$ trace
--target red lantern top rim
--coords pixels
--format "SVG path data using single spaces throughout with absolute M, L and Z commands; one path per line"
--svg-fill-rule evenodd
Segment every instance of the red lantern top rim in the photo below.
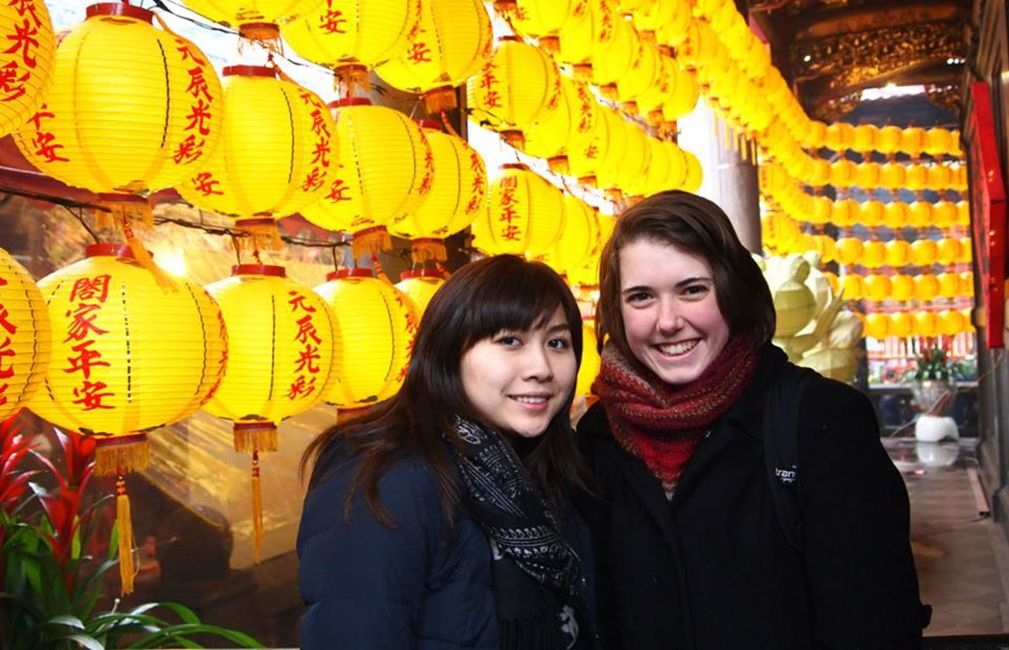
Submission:
M 254 264 L 240 264 L 232 266 L 232 276 L 245 275 L 256 275 L 270 277 L 286 277 L 286 269 L 282 266 Z
M 498 42 L 520 42 L 523 40 L 516 35 L 503 35 L 498 38 Z
M 336 271 L 329 272 L 326 277 L 327 281 L 343 279 L 350 277 L 353 278 L 374 278 L 373 269 L 356 267 L 355 268 L 345 269 L 340 269 Z
M 98 243 L 88 245 L 85 250 L 85 254 L 87 258 L 104 256 L 125 259 L 135 259 L 133 252 L 128 245 L 116 243 Z
M 400 274 L 400 279 L 401 281 L 409 279 L 422 278 L 427 278 L 444 279 L 444 274 L 437 269 L 423 268 L 422 269 L 406 270 Z
M 277 78 L 277 71 L 273 68 L 264 66 L 244 65 L 234 65 L 230 66 L 225 66 L 222 71 L 222 76 L 261 77 Z
M 338 108 L 350 106 L 372 106 L 372 100 L 367 97 L 346 97 L 327 103 L 328 108 Z
M 441 132 L 445 131 L 444 130 L 443 125 L 439 121 L 429 118 L 420 118 L 414 121 L 422 128 L 434 130 Z
M 86 18 L 91 18 L 97 16 L 123 16 L 143 21 L 153 25 L 153 12 L 124 2 L 109 2 L 107 3 L 98 3 L 90 5 L 86 8 Z

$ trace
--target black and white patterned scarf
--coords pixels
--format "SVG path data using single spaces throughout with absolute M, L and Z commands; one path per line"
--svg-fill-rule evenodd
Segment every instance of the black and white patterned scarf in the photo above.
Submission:
M 462 447 L 456 447 L 456 464 L 463 489 L 463 500 L 466 511 L 479 523 L 490 539 L 493 555 L 494 586 L 502 649 L 555 650 L 587 647 L 579 637 L 579 625 L 585 623 L 581 591 L 584 586 L 580 558 L 562 536 L 558 518 L 535 485 L 513 449 L 497 432 L 487 430 L 474 423 L 457 418 L 454 424 Z

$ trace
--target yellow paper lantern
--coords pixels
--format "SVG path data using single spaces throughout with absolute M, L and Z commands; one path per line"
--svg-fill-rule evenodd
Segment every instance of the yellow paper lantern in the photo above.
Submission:
M 225 115 L 221 142 L 212 155 L 202 158 L 184 181 L 176 186 L 180 194 L 194 206 L 239 218 L 271 215 L 279 217 L 288 215 L 317 200 L 337 166 L 333 122 L 322 100 L 312 92 L 288 80 L 279 78 L 276 69 L 256 66 L 229 66 L 224 69 L 224 99 L 220 107 Z
M 662 113 L 662 105 L 672 99 L 680 72 L 678 66 L 673 58 L 663 53 L 658 53 L 658 67 L 654 81 L 649 88 L 637 94 L 634 99 L 634 106 L 639 115 L 645 118 L 650 126 L 659 126 L 665 119 Z
M 918 266 L 930 266 L 936 263 L 938 252 L 938 248 L 936 242 L 930 239 L 920 239 L 911 243 L 911 259 L 912 263 Z
M 923 189 L 929 186 L 928 175 L 928 171 L 924 165 L 916 164 L 905 166 L 905 172 L 904 187 L 909 190 L 916 191 Z
M 688 30 L 692 19 L 692 13 L 689 4 L 678 0 L 659 0 L 651 9 L 637 16 L 636 25 L 642 30 L 654 30 L 656 34 L 656 43 L 676 48 L 686 39 Z
M 908 225 L 911 221 L 914 210 L 913 204 L 911 206 L 901 201 L 891 201 L 885 204 L 882 221 L 882 225 L 894 230 L 898 230 Z M 930 205 L 926 203 L 923 205 Z
M 947 265 L 952 264 L 958 260 L 960 256 L 960 242 L 959 238 L 945 237 L 938 240 L 937 244 L 936 261 L 940 264 Z
M 536 256 L 546 253 L 562 233 L 564 226 L 564 204 L 561 192 L 522 164 L 505 164 L 491 184 L 489 211 L 473 223 L 474 245 L 488 254 L 525 254 Z
M 268 451 L 276 450 L 276 425 L 284 419 L 305 411 L 320 403 L 342 370 L 338 364 L 340 350 L 333 311 L 312 291 L 286 277 L 285 267 L 252 265 L 235 265 L 232 276 L 205 287 L 220 306 L 228 335 L 228 368 L 221 386 L 204 408 L 207 412 L 236 423 L 236 447 Z
M 955 223 L 959 225 L 970 225 L 970 206 L 969 201 L 963 200 L 956 203 L 955 206 L 957 210 L 957 215 Z
M 340 354 L 338 363 L 341 371 L 325 400 L 343 409 L 366 408 L 391 397 L 399 390 L 405 377 L 419 317 L 413 302 L 392 285 L 374 277 L 370 269 L 355 268 L 330 274 L 326 282 L 314 289 L 335 311 Z
M 145 432 L 188 417 L 204 404 L 221 382 L 227 358 L 225 330 L 218 305 L 199 287 L 180 280 L 173 282 L 156 278 L 155 274 L 133 261 L 133 253 L 128 246 L 100 244 L 88 246 L 86 258 L 50 274 L 39 282 L 53 328 L 52 359 L 42 388 L 28 405 L 36 414 L 59 427 L 74 430 L 97 438 L 95 470 L 97 476 L 115 476 L 120 572 L 123 594 L 133 590 L 132 527 L 124 474 L 147 467 L 149 453 Z
M 942 229 L 951 228 L 955 223 L 957 212 L 953 204 L 947 201 L 941 201 L 931 205 L 933 206 L 931 218 L 928 222 L 922 223 L 922 227 L 928 227 L 933 226 Z
M 958 274 L 949 272 L 944 272 L 936 276 L 938 281 L 938 295 L 944 298 L 949 299 L 957 297 L 960 289 L 960 278 Z
M 911 276 L 903 274 L 895 274 L 891 279 L 891 293 L 890 297 L 894 300 L 901 301 L 909 300 L 914 294 L 915 287 L 914 280 Z
M 912 334 L 914 327 L 913 319 L 910 313 L 905 311 L 891 313 L 889 316 L 888 334 L 892 336 L 901 337 L 907 337 Z
M 885 275 L 875 274 L 870 274 L 865 277 L 865 298 L 876 302 L 887 300 L 891 296 L 892 285 L 889 277 Z
M 913 314 L 913 332 L 919 336 L 931 337 L 938 335 L 938 321 L 934 312 L 930 311 L 918 311 Z
M 642 39 L 637 39 L 637 51 L 628 70 L 623 74 L 619 74 L 616 78 L 616 97 L 621 102 L 635 102 L 639 96 L 646 94 L 659 83 L 660 77 L 664 75 L 663 66 L 663 60 L 654 44 Z M 600 66 L 594 65 L 594 73 Z M 628 24 L 628 29 L 632 29 Z
M 833 220 L 845 220 L 847 216 L 842 214 L 843 210 L 852 206 L 846 205 L 838 206 L 827 197 L 823 196 L 812 197 L 812 209 L 809 214 L 809 219 L 812 224 L 825 224 L 828 222 L 836 222 Z M 794 214 L 801 211 L 788 211 Z
M 334 171 L 319 200 L 302 209 L 301 213 L 309 221 L 328 230 L 342 230 L 354 234 L 353 253 L 356 258 L 388 247 L 388 236 L 384 230 L 389 226 L 396 227 L 408 215 L 420 210 L 432 189 L 435 178 L 435 162 L 432 147 L 419 127 L 405 115 L 391 108 L 371 105 L 370 99 L 354 97 L 332 103 L 335 126 L 334 137 L 339 148 L 340 167 Z M 467 166 L 472 167 L 472 159 L 468 159 Z
M 693 75 L 681 69 L 679 65 L 674 65 L 671 69 L 676 76 L 676 80 L 672 95 L 662 106 L 663 119 L 670 122 L 677 120 L 693 111 L 700 96 L 700 89 Z
M 0 87 L 0 138 L 19 128 L 37 113 L 45 100 L 52 84 L 55 60 L 56 40 L 51 19 L 43 0 L 23 0 L 18 2 L 9 2 L 0 6 L 0 40 L 9 47 L 0 52 L 0 68 L 3 72 L 3 81 Z
M 512 27 L 522 36 L 538 39 L 542 47 L 553 52 L 559 49 L 559 35 L 564 27 L 586 19 L 588 10 L 588 0 L 562 0 L 546 3 L 535 0 L 515 0 L 514 2 L 496 3 L 496 8 L 500 11 L 504 10 Z
M 854 199 L 842 199 L 837 201 L 831 202 L 830 222 L 840 227 L 846 227 L 851 225 L 862 218 L 861 211 L 861 207 Z M 826 197 L 815 197 L 815 203 L 823 203 L 830 200 Z
M 880 182 L 881 167 L 878 163 L 867 161 L 855 165 L 854 185 L 860 188 L 867 189 L 872 189 L 878 187 Z
M 845 237 L 837 240 L 836 247 L 836 253 L 838 262 L 843 265 L 851 265 L 860 263 L 864 247 L 863 243 L 860 239 L 851 237 Z
M 953 175 L 950 168 L 940 163 L 936 163 L 927 167 L 920 165 L 925 171 L 926 175 L 926 179 L 923 186 L 929 189 L 936 190 L 940 190 L 952 187 L 955 184 L 953 180 Z
M 865 332 L 868 337 L 880 340 L 887 338 L 889 335 L 890 320 L 887 313 L 874 312 L 866 315 L 865 326 Z
M 814 120 L 810 122 L 810 129 L 804 144 L 811 149 L 818 149 L 824 146 L 826 141 L 826 135 L 827 125 L 820 121 Z
M 544 261 L 561 274 L 565 275 L 585 264 L 586 259 L 598 256 L 601 247 L 599 243 L 600 236 L 597 210 L 578 198 L 566 193 L 563 197 L 564 205 L 564 224 L 563 236 L 559 237 L 549 252 L 544 255 Z
M 865 286 L 863 276 L 852 274 L 846 274 L 840 277 L 841 292 L 844 298 L 850 300 L 862 300 L 865 295 Z
M 883 266 L 886 258 L 886 248 L 883 242 L 875 240 L 864 241 L 862 256 L 858 263 L 868 268 L 874 269 Z
M 919 274 L 914 277 L 914 295 L 917 300 L 922 301 L 929 301 L 935 298 L 939 294 L 940 288 L 939 282 L 934 274 Z
M 221 131 L 223 113 L 221 85 L 209 61 L 195 45 L 169 31 L 153 28 L 154 13 L 129 4 L 109 3 L 89 6 L 87 19 L 62 38 L 56 52 L 53 85 L 44 105 L 14 136 L 14 142 L 33 166 L 64 183 L 99 193 L 133 193 L 167 186 L 188 174 L 212 152 Z
M 609 0 L 586 0 L 586 10 L 581 18 L 574 16 L 558 30 L 559 42 L 556 54 L 558 60 L 574 66 L 579 76 L 586 80 L 591 73 L 592 59 L 597 49 L 605 46 L 614 39 L 616 21 L 620 19 Z
M 423 94 L 429 112 L 435 113 L 456 107 L 455 86 L 461 85 L 482 69 L 490 59 L 493 48 L 491 21 L 481 0 L 440 0 L 436 2 L 422 2 L 419 27 L 412 36 L 396 46 L 396 55 L 376 69 L 379 76 L 393 87 L 410 92 Z M 414 4 L 397 0 L 393 5 Z M 363 3 L 359 6 L 369 6 L 373 3 Z
M 699 190 L 703 180 L 703 171 L 699 159 L 689 151 L 683 150 L 687 171 L 683 182 L 682 189 L 688 192 L 696 192 Z
M 973 252 L 972 241 L 970 237 L 960 238 L 960 252 L 956 262 L 961 263 L 968 264 L 972 262 L 973 258 Z
M 614 112 L 609 111 L 618 124 L 617 131 L 620 135 L 611 143 L 597 171 L 597 181 L 600 188 L 622 192 L 627 189 L 630 194 L 640 193 L 635 188 L 644 182 L 646 177 L 650 150 L 648 143 L 648 137 L 638 125 L 624 119 Z
M 345 2 L 341 0 L 317 0 L 304 3 L 295 19 L 285 23 L 280 30 L 286 42 L 301 56 L 316 63 L 335 69 L 338 78 L 348 85 L 348 91 L 355 85 L 366 86 L 368 70 L 406 50 L 408 37 L 419 34 L 419 13 L 427 4 L 398 0 L 370 0 L 366 2 Z M 431 61 L 432 44 L 422 42 L 417 54 Z M 461 13 L 465 10 L 460 6 L 455 9 Z
M 421 268 L 402 272 L 400 276 L 400 282 L 396 283 L 396 288 L 411 299 L 417 310 L 417 316 L 419 320 L 433 296 L 445 282 L 444 275 L 440 270 Z
M 586 147 L 593 135 L 599 109 L 599 105 L 586 84 L 575 81 L 563 74 L 560 77 L 561 96 L 557 109 L 546 113 L 539 121 L 524 128 L 524 137 L 521 143 L 523 152 L 531 156 L 548 159 L 552 169 L 560 173 L 569 172 L 567 151 Z
M 501 39 L 493 55 L 478 74 L 470 78 L 467 84 L 468 103 L 474 119 L 487 127 L 500 132 L 507 139 L 521 145 L 521 130 L 545 116 L 549 112 L 557 109 L 561 94 L 559 73 L 555 64 L 545 52 L 514 37 L 505 37 Z
M 820 158 L 814 158 L 812 161 L 812 169 L 809 178 L 809 184 L 813 186 L 822 186 L 830 183 L 831 173 L 831 164 L 828 160 Z
M 46 304 L 40 291 L 25 268 L 4 250 L 0 248 L 0 421 L 4 421 L 26 403 L 35 393 L 42 383 L 48 369 L 53 336 Z
M 842 152 L 850 148 L 855 140 L 855 133 L 853 124 L 843 122 L 835 122 L 827 126 L 825 137 L 825 146 L 836 152 Z
M 389 230 L 395 235 L 413 240 L 414 255 L 416 262 L 425 259 L 446 260 L 446 253 L 442 240 L 468 227 L 487 207 L 487 188 L 488 182 L 485 164 L 479 153 L 460 137 L 442 132 L 437 122 L 424 121 L 420 123 L 433 155 L 432 163 L 435 173 L 427 198 L 412 211 L 403 213 L 390 222 Z M 389 132 L 384 130 L 375 132 L 388 136 Z M 393 181 L 379 177 L 375 180 Z
M 880 169 L 880 178 L 879 182 L 881 187 L 892 190 L 903 188 L 905 183 L 906 167 L 901 163 L 892 161 L 883 164 Z
M 875 140 L 877 133 L 877 127 L 872 124 L 860 124 L 854 127 L 854 134 L 852 148 L 855 152 L 864 153 L 871 152 L 875 147 Z M 872 186 L 866 185 L 859 186 L 865 188 Z
M 583 347 L 581 364 L 578 371 L 576 382 L 575 394 L 581 396 L 588 396 L 591 392 L 591 387 L 601 367 L 601 359 L 597 347 L 597 340 L 595 332 L 595 322 L 593 318 L 587 317 L 583 319 L 582 327 Z
M 911 252 L 909 243 L 905 241 L 895 239 L 885 243 L 885 258 L 884 263 L 888 266 L 896 268 L 906 265 L 909 261 Z
M 914 158 L 919 156 L 928 142 L 927 134 L 925 130 L 919 127 L 908 127 L 901 130 L 900 146 L 900 150 Z
M 37 393 L 29 408 L 55 425 L 104 439 L 140 433 L 183 419 L 200 408 L 223 378 L 226 334 L 220 324 L 220 309 L 202 289 L 178 279 L 173 287 L 161 287 L 151 273 L 136 263 L 128 247 L 114 244 L 89 245 L 86 258 L 46 276 L 37 283 L 46 303 L 53 330 L 52 359 L 43 389 Z
M 972 271 L 964 271 L 959 274 L 960 280 L 958 292 L 959 296 L 969 297 L 974 295 L 974 279 Z
M 320 404 L 340 371 L 338 360 L 339 343 L 332 310 L 311 290 L 287 278 L 284 266 L 236 265 L 230 277 L 208 285 L 206 289 L 221 306 L 221 328 L 227 327 L 228 337 L 228 367 L 221 385 L 204 407 L 208 413 L 233 422 L 233 440 L 236 451 L 250 453 L 252 457 L 252 499 L 253 549 L 256 562 L 260 559 L 264 532 L 260 476 L 260 453 L 278 450 L 277 425 L 283 420 Z
M 833 186 L 845 188 L 854 185 L 855 176 L 857 169 L 856 164 L 849 160 L 842 158 L 830 164 L 829 181 Z
M 892 125 L 886 125 L 878 129 L 875 140 L 875 147 L 877 151 L 886 155 L 897 153 L 901 147 L 902 128 Z
M 909 225 L 918 228 L 922 228 L 930 226 L 935 216 L 934 205 L 926 201 L 915 201 L 910 204 L 901 204 L 906 206 L 907 219 L 904 225 Z
M 936 156 L 944 155 L 951 152 L 954 147 L 954 144 L 951 131 L 940 127 L 933 127 L 927 131 L 927 143 L 924 150 L 931 155 Z
M 965 331 L 966 327 L 965 319 L 963 315 L 959 310 L 951 309 L 944 309 L 939 312 L 937 316 L 937 333 L 941 335 L 953 336 Z
M 841 287 L 839 278 L 836 273 L 829 271 L 824 271 L 823 274 L 827 280 L 832 291 L 835 295 L 840 291 Z
M 634 76 L 632 69 L 640 55 L 642 44 L 630 22 L 618 16 L 613 22 L 613 37 L 604 44 L 600 44 L 593 50 L 591 75 L 592 83 L 601 88 L 604 94 L 625 101 L 630 99 L 619 98 L 616 82 L 623 77 Z M 646 83 L 639 79 L 631 84 L 639 89 Z M 655 73 L 654 62 L 651 69 L 652 78 Z M 651 48 L 653 55 L 655 50 Z

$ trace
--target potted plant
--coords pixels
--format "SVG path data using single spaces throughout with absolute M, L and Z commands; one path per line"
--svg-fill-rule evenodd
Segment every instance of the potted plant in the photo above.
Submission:
M 21 434 L 13 417 L 0 424 L 0 576 L 4 581 L 0 599 L 0 647 L 12 650 L 56 650 L 118 648 L 201 647 L 192 637 L 210 635 L 240 647 L 262 647 L 256 640 L 243 633 L 202 623 L 191 610 L 177 603 L 146 603 L 125 611 L 117 611 L 119 600 L 113 601 L 111 608 L 101 606 L 106 574 L 116 563 L 116 528 L 106 549 L 94 542 L 99 520 L 112 507 L 111 496 L 95 497 L 86 491 L 93 469 L 94 440 L 74 433 L 56 432 L 63 457 L 62 467 L 37 452 Z
M 915 430 L 916 438 L 922 441 L 935 442 L 946 438 L 955 439 L 959 437 L 955 421 L 946 415 L 956 395 L 956 381 L 965 378 L 965 373 L 962 363 L 950 359 L 945 350 L 938 347 L 930 347 L 925 349 L 915 358 L 913 367 L 908 370 L 906 378 L 910 380 L 910 385 L 915 404 L 921 412 L 915 422 Z

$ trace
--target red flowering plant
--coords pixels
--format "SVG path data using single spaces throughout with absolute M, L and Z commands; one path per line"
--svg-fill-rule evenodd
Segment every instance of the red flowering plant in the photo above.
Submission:
M 100 519 L 112 507 L 111 496 L 97 497 L 86 490 L 93 473 L 95 440 L 75 433 L 55 431 L 63 459 L 62 466 L 36 451 L 22 434 L 13 417 L 0 424 L 0 577 L 4 581 L 0 597 L 0 648 L 15 650 L 51 650 L 169 647 L 202 647 L 190 637 L 194 635 L 213 635 L 241 647 L 261 647 L 254 639 L 242 633 L 202 623 L 192 611 L 178 603 L 146 603 L 124 612 L 106 611 L 97 608 L 104 587 L 106 572 L 116 564 L 116 528 L 107 547 L 93 544 Z M 169 611 L 178 622 L 168 621 L 153 612 Z

